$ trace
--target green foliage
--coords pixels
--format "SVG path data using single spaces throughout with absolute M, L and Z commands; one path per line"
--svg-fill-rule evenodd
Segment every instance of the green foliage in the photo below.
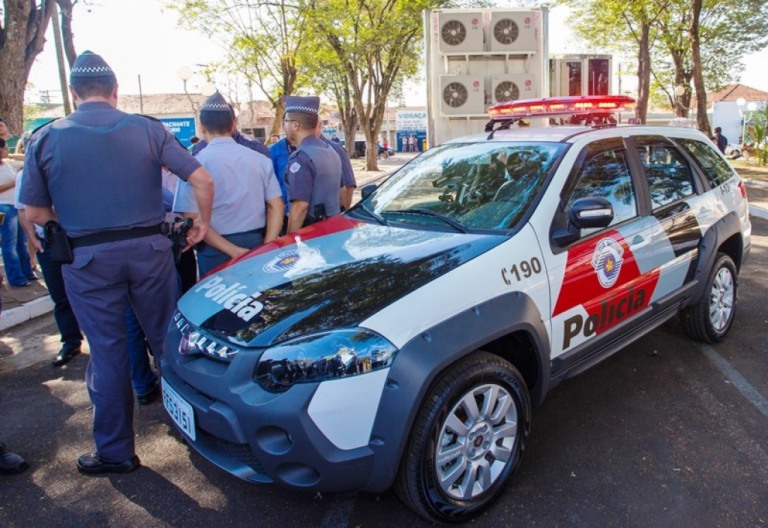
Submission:
M 651 22 L 650 43 L 652 76 L 657 94 L 650 97 L 655 103 L 665 101 L 670 107 L 675 103 L 674 87 L 681 85 L 687 88 L 683 103 L 686 109 L 690 101 L 690 86 L 693 75 L 693 69 L 689 31 L 691 20 L 691 0 L 558 0 L 559 4 L 567 5 L 571 8 L 573 29 L 593 50 L 610 51 L 636 56 L 637 50 L 638 24 L 644 20 Z M 719 89 L 731 78 L 737 75 L 743 67 L 740 61 L 744 56 L 764 48 L 768 43 L 768 12 L 766 0 L 703 0 L 699 29 L 701 46 L 702 70 L 707 88 L 713 90 Z
M 758 161 L 761 166 L 768 163 L 768 105 L 764 105 L 756 110 L 750 117 L 746 130 L 745 138 L 743 140 L 745 144 L 749 146 L 750 151 L 758 156 Z

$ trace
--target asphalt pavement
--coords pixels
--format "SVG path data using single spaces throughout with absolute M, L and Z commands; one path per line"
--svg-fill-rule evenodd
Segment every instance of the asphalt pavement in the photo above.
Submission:
M 581 375 L 558 386 L 534 413 L 528 448 L 519 473 L 494 506 L 470 525 L 484 526 L 687 527 L 768 527 L 768 308 L 768 221 L 753 215 L 753 249 L 740 277 L 739 301 L 733 330 L 724 342 L 707 347 L 687 339 L 676 323 L 669 323 Z M 78 475 L 74 463 L 77 457 L 92 450 L 91 409 L 84 381 L 87 352 L 58 370 L 49 364 L 59 345 L 53 318 L 49 314 L 21 324 L 0 335 L 0 439 L 31 463 L 26 474 L 0 477 L 0 526 L 11 528 L 35 526 L 92 527 L 176 526 L 349 527 L 432 526 L 407 510 L 391 491 L 380 494 L 319 495 L 245 483 L 212 466 L 180 440 L 160 402 L 136 409 L 137 450 L 144 466 L 133 473 L 96 478 Z M 768 188 L 750 185 L 752 203 L 768 210 Z

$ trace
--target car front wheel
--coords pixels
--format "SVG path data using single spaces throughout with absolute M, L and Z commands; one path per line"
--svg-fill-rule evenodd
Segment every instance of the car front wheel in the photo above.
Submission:
M 400 499 L 422 516 L 436 522 L 461 522 L 481 512 L 503 491 L 505 485 L 520 464 L 530 426 L 530 399 L 525 382 L 516 368 L 500 357 L 484 352 L 476 352 L 451 368 L 438 379 L 424 401 L 424 405 L 418 415 L 402 461 L 395 487 Z
M 736 267 L 731 257 L 724 253 L 718 253 L 713 267 L 708 278 L 704 295 L 697 303 L 684 309 L 681 314 L 682 325 L 687 334 L 692 338 L 702 342 L 713 343 L 722 340 L 727 334 L 732 324 L 735 314 L 738 284 Z

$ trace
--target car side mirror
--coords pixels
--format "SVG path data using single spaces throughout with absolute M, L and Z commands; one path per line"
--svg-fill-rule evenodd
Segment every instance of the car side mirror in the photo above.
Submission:
M 599 197 L 587 197 L 576 200 L 573 204 L 570 210 L 569 219 L 570 224 L 579 229 L 590 228 L 603 228 L 609 226 L 613 220 L 614 214 L 612 206 L 605 198 Z
M 373 193 L 377 187 L 375 184 L 371 184 L 364 186 L 361 190 L 361 195 L 362 199 L 365 199 Z
M 601 228 L 608 227 L 613 220 L 614 216 L 612 205 L 605 198 L 599 197 L 585 197 L 575 201 L 570 208 L 568 228 L 556 231 L 552 236 L 553 240 L 558 246 L 563 247 L 574 242 L 580 238 L 580 229 L 595 228 Z

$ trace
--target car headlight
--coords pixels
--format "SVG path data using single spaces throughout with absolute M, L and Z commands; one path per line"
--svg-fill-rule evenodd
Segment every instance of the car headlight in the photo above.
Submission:
M 253 377 L 264 389 L 276 392 L 284 391 L 298 383 L 317 382 L 363 374 L 391 366 L 397 351 L 395 346 L 378 334 L 364 329 L 343 329 L 297 338 L 268 349 L 262 355 L 255 369 Z

